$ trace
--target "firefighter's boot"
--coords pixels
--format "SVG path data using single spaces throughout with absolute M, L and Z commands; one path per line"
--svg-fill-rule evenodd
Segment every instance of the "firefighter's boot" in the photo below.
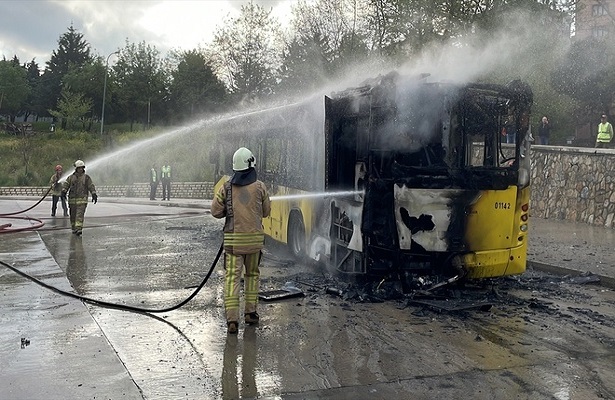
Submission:
M 250 313 L 246 313 L 245 316 L 245 323 L 250 325 L 259 323 L 259 315 L 257 312 L 254 312 Z

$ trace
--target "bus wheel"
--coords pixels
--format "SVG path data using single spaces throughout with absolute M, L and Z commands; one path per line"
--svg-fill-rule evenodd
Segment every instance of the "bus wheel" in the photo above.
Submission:
M 306 242 L 305 231 L 303 220 L 300 213 L 294 212 L 290 216 L 288 228 L 288 247 L 292 254 L 296 257 L 302 256 L 305 252 L 305 246 Z

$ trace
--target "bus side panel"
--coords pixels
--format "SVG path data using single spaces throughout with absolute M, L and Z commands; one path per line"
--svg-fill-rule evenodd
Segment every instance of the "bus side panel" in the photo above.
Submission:
M 515 215 L 515 222 L 513 226 L 513 238 L 516 245 L 512 250 L 511 257 L 511 261 L 505 273 L 507 275 L 511 275 L 524 273 L 526 271 L 527 259 L 528 237 L 529 204 L 530 200 L 530 187 L 526 186 L 518 191 Z
M 467 278 L 485 278 L 520 274 L 526 271 L 527 257 L 527 222 L 529 210 L 529 197 L 530 191 L 529 187 L 517 190 L 515 186 L 504 192 L 515 192 L 514 207 L 510 220 L 511 224 L 510 231 L 510 244 L 504 248 L 498 249 L 478 251 L 464 255 L 461 262 L 468 272 Z M 482 221 L 483 226 L 495 225 L 503 218 L 495 211 L 492 216 L 495 219 Z M 469 237 L 475 236 L 482 226 L 474 221 L 475 226 L 468 229 Z M 489 208 L 488 201 L 485 208 Z
M 481 251 L 503 249 L 507 249 L 516 246 L 516 234 L 513 234 L 513 227 L 515 220 L 515 211 L 517 207 L 517 186 L 511 186 L 505 190 L 483 190 L 478 197 L 473 203 L 466 207 L 466 226 L 465 241 L 468 245 L 468 250 L 473 251 Z
M 397 184 L 394 187 L 395 209 L 395 217 L 399 240 L 399 246 L 401 250 L 411 250 L 414 242 L 427 252 L 443 252 L 451 250 L 450 244 L 457 241 L 451 239 L 451 234 L 454 204 L 461 191 L 457 189 L 425 189 L 413 188 Z M 454 236 L 461 236 L 459 232 Z
M 264 219 L 263 222 L 265 233 L 272 238 L 283 243 L 288 243 L 289 225 L 291 213 L 299 213 L 302 219 L 306 238 L 310 237 L 316 216 L 315 210 L 316 204 L 315 200 L 308 198 L 284 198 L 288 196 L 301 195 L 306 195 L 307 192 L 281 186 L 277 186 L 275 192 L 270 192 L 270 197 L 280 197 L 278 199 L 274 198 L 271 204 L 271 212 L 270 217 Z M 308 244 L 306 241 L 305 245 L 307 248 Z
M 283 222 L 288 221 L 288 203 L 284 201 L 271 201 L 271 212 L 268 218 L 263 219 L 263 225 L 265 234 L 278 241 L 286 243 L 287 233 L 287 228 Z M 271 193 L 270 192 L 270 196 L 276 195 Z

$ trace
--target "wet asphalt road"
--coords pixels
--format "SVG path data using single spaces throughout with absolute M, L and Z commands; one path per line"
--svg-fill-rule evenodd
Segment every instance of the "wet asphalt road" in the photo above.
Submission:
M 262 323 L 257 327 L 241 327 L 238 336 L 227 336 L 223 318 L 220 264 L 203 290 L 190 303 L 176 311 L 148 315 L 97 307 L 58 295 L 6 270 L 0 270 L 1 303 L 0 326 L 0 399 L 232 399 L 236 398 L 331 399 L 446 398 L 545 399 L 608 398 L 615 393 L 615 380 L 612 376 L 614 328 L 611 322 L 598 324 L 586 333 L 580 328 L 563 327 L 559 313 L 517 314 L 503 306 L 488 313 L 473 313 L 462 319 L 433 314 L 417 314 L 392 302 L 356 304 L 303 286 L 307 297 L 260 304 Z M 67 218 L 48 218 L 48 204 L 44 203 L 27 214 L 46 221 L 39 233 L 29 232 L 0 235 L 0 259 L 58 288 L 104 301 L 154 309 L 168 308 L 189 296 L 204 277 L 219 248 L 221 222 L 212 218 L 205 209 L 100 202 L 87 208 L 83 238 L 71 235 Z M 262 290 L 278 289 L 284 281 L 306 273 L 306 267 L 286 259 L 284 255 L 268 250 L 264 259 Z M 556 252 L 543 251 L 543 239 L 553 233 L 535 237 L 534 259 L 563 257 L 571 268 L 575 262 L 571 255 L 583 252 L 561 234 L 560 240 L 568 250 Z M 583 300 L 599 309 L 615 305 L 612 291 L 593 290 L 583 294 Z M 610 273 L 613 267 L 606 242 L 603 251 L 593 251 L 587 266 Z M 0 200 L 1 213 L 25 208 L 32 202 Z M 564 299 L 574 305 L 582 301 L 573 296 Z M 589 391 L 592 382 L 600 388 Z M 30 342 L 22 346 L 21 337 Z

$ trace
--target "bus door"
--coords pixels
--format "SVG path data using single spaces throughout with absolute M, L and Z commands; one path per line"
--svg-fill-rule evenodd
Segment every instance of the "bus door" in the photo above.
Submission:
M 355 191 L 358 186 L 364 187 L 365 165 L 357 162 L 357 135 L 359 118 L 351 103 L 345 98 L 334 101 L 325 97 L 325 187 L 327 191 Z M 340 271 L 350 273 L 365 273 L 365 267 L 362 254 L 363 246 L 361 231 L 362 199 L 355 196 L 343 196 L 330 199 L 328 205 L 330 212 L 329 233 L 331 249 L 330 260 L 331 265 Z

